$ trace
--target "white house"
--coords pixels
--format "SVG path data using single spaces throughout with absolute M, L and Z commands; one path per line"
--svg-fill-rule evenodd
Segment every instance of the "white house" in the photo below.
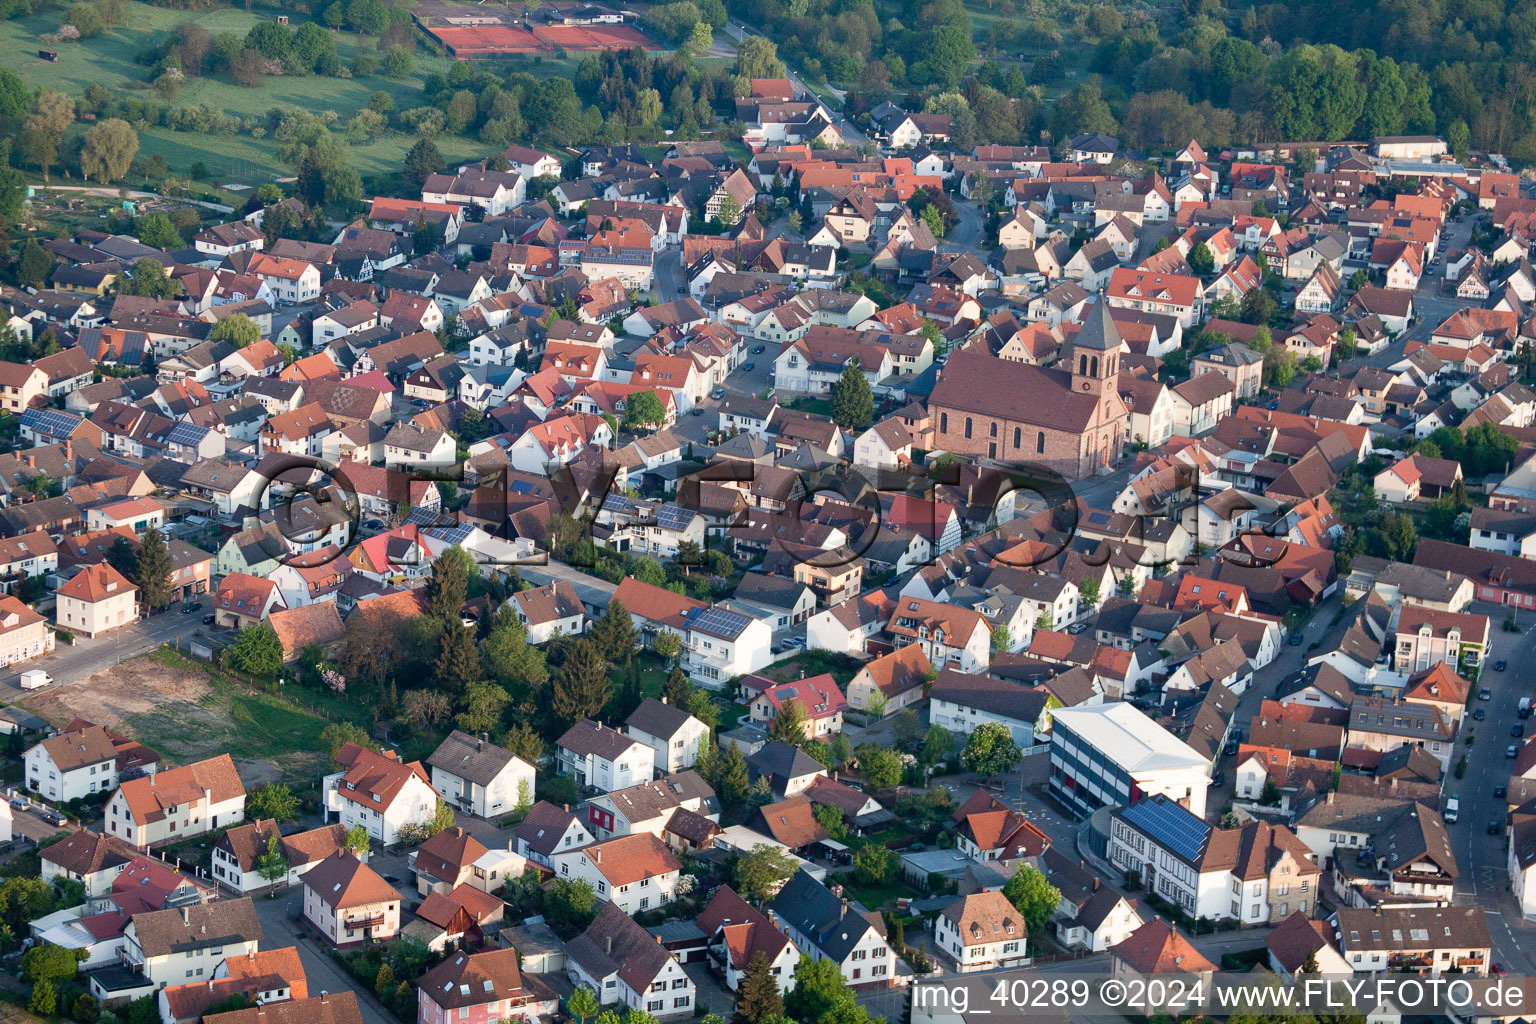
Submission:
M 551 859 L 557 877 L 584 880 L 591 885 L 599 902 L 614 902 L 627 914 L 632 915 L 665 906 L 671 902 L 681 873 L 681 862 L 661 840 L 647 831 L 596 843 L 574 850 L 557 852 Z
M 462 811 L 481 818 L 496 817 L 532 807 L 536 768 L 508 750 L 486 740 L 455 729 L 427 760 L 431 773 L 431 787 Z
M 856 902 L 844 900 L 833 894 L 825 885 L 802 870 L 790 878 L 769 905 L 774 916 L 797 947 L 815 960 L 831 960 L 838 964 L 845 981 L 853 988 L 891 985 L 896 979 L 895 958 L 885 937 L 883 923 L 878 915 L 865 909 Z
M 957 964 L 960 973 L 989 969 L 1019 966 L 1027 960 L 1027 929 L 1022 915 L 1000 891 L 983 891 L 960 897 L 940 911 L 934 923 L 934 942 L 939 949 Z
M 243 821 L 246 791 L 228 753 L 213 758 L 122 782 L 107 803 L 104 814 L 107 834 L 115 836 L 141 849 L 167 842 L 195 837 Z
M 616 902 L 605 903 L 587 930 L 565 946 L 566 974 L 573 985 L 590 987 L 603 1005 L 618 1003 L 660 1018 L 681 1015 L 692 1016 L 696 994 L 695 984 L 673 954 L 633 920 Z
M 592 843 L 594 838 L 577 816 L 567 809 L 544 801 L 538 801 L 518 826 L 514 834 L 515 850 L 521 856 L 547 868 L 552 866 L 552 858 L 556 853 Z
M 647 697 L 625 721 L 624 732 L 629 736 L 650 746 L 654 752 L 652 761 L 658 770 L 669 775 L 693 767 L 703 743 L 708 742 L 710 727 L 684 709 L 668 704 L 665 699 Z
M 93 725 L 86 728 L 53 736 L 38 743 L 26 751 L 24 757 L 24 775 L 27 789 L 54 803 L 65 803 L 116 789 L 118 782 L 118 749 L 106 728 Z
M 427 825 L 434 817 L 439 796 L 430 784 L 426 769 L 419 762 L 403 763 L 396 752 L 368 749 L 348 742 L 335 757 L 345 770 L 325 776 L 323 785 L 325 818 L 328 822 L 333 816 L 348 828 L 361 824 L 375 840 L 386 846 L 400 842 L 400 830 L 408 825 Z
M 572 726 L 556 742 L 556 757 L 560 772 L 573 776 L 578 786 L 591 786 L 606 793 L 651 780 L 654 773 L 654 750 L 649 744 L 589 719 L 583 719 Z

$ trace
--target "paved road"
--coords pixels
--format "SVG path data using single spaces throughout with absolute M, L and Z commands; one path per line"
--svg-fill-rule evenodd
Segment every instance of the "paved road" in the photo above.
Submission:
M 1482 905 L 1489 912 L 1495 960 L 1516 976 L 1536 972 L 1536 923 L 1524 922 L 1508 890 L 1505 825 L 1507 806 L 1505 798 L 1493 796 L 1492 787 L 1506 783 L 1512 762 L 1506 756 L 1507 746 L 1525 742 L 1509 735 L 1516 724 L 1532 726 L 1536 719 L 1521 721 L 1516 713 L 1519 698 L 1532 695 L 1528 674 L 1520 670 L 1536 660 L 1536 621 L 1528 613 L 1516 619 L 1522 631 L 1512 634 L 1501 629 L 1506 609 L 1478 602 L 1469 610 L 1488 615 L 1492 624 L 1490 662 L 1477 684 L 1491 692 L 1489 701 L 1474 700 L 1468 716 L 1481 709 L 1487 717 L 1482 722 L 1469 718 L 1464 722 L 1451 763 L 1453 769 L 1463 752 L 1468 756 L 1468 769 L 1461 780 L 1448 773 L 1442 791 L 1460 797 L 1459 820 L 1448 828 L 1460 872 L 1456 890 L 1457 903 Z M 1492 671 L 1491 663 L 1506 658 L 1512 669 L 1503 673 Z M 1499 835 L 1489 835 L 1488 826 L 1496 821 L 1500 826 Z
M 369 991 L 356 984 L 331 957 L 329 949 L 322 947 L 312 934 L 295 920 L 300 911 L 302 888 L 291 887 L 272 899 L 252 897 L 263 931 L 262 948 L 269 949 L 296 946 L 307 977 L 310 995 L 315 998 L 323 992 L 331 993 L 350 989 L 355 992 L 365 1024 L 394 1024 L 394 1019 Z
M 190 638 L 200 632 L 207 633 L 199 615 L 182 615 L 176 607 L 141 621 L 93 639 L 77 637 L 73 645 L 58 644 L 52 655 L 23 663 L 0 676 L 0 700 L 14 702 L 24 695 L 19 686 L 20 671 L 41 668 L 53 677 L 55 686 L 75 684 L 95 673 L 167 643 L 180 642 L 184 647 Z

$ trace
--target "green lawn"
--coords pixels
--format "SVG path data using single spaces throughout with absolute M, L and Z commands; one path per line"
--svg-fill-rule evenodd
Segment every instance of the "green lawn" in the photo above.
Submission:
M 58 7 L 24 18 L 0 22 L 0 50 L 14 55 L 6 63 L 34 88 L 56 89 L 78 97 L 93 82 L 121 92 L 143 91 L 148 69 L 134 61 L 137 55 L 154 50 L 181 22 L 196 22 L 215 35 L 224 32 L 243 34 L 270 14 L 225 7 L 196 11 L 171 10 L 129 0 L 123 26 L 91 39 L 58 45 L 59 61 L 49 62 L 36 57 L 38 35 L 56 30 L 62 17 Z M 448 71 L 451 61 L 424 46 L 417 51 L 413 73 L 400 80 L 377 76 L 355 79 L 313 76 L 272 76 L 254 89 L 216 78 L 192 78 L 176 93 L 172 106 L 207 104 L 232 115 L 251 116 L 284 105 L 315 111 L 333 110 L 343 122 L 364 107 L 373 91 L 388 91 L 400 110 L 423 105 L 421 87 L 427 74 Z M 183 172 L 199 160 L 220 180 L 259 183 L 290 171 L 274 158 L 278 143 L 269 136 L 257 141 L 248 135 L 224 136 L 176 132 L 159 127 L 140 131 L 141 153 L 164 156 L 172 170 Z M 415 137 L 393 132 L 350 147 L 355 165 L 362 174 L 395 170 Z M 450 162 L 485 156 L 486 147 L 474 139 L 447 135 L 436 142 Z M 512 66 L 543 76 L 571 76 L 577 61 L 550 59 L 520 61 Z M 336 38 L 342 64 L 350 66 L 359 46 L 372 50 L 375 39 L 341 32 Z
M 265 770 L 254 773 L 278 776 L 299 787 L 313 785 L 327 758 L 319 736 L 330 721 L 357 718 L 357 709 L 330 695 L 304 690 L 294 696 L 257 690 L 164 648 L 145 656 L 172 667 L 209 673 L 209 691 L 196 702 L 167 702 L 154 710 L 130 716 L 125 724 L 135 737 L 180 765 L 226 752 L 243 768 L 266 762 Z

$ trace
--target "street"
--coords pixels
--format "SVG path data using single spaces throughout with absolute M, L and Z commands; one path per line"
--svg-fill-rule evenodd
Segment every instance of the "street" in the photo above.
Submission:
M 376 999 L 367 986 L 357 982 L 345 972 L 299 919 L 302 888 L 295 886 L 280 892 L 274 900 L 259 895 L 252 898 L 263 932 L 262 949 L 275 949 L 290 946 L 296 947 L 307 978 L 310 996 L 317 996 L 324 992 L 355 991 L 364 1024 L 394 1024 L 394 1019 Z
M 19 688 L 20 671 L 40 668 L 53 676 L 53 687 L 77 684 L 95 673 L 167 643 L 179 642 L 183 646 L 197 633 L 206 631 L 199 615 L 184 615 L 174 606 L 148 618 L 92 639 L 76 636 L 72 646 L 59 641 L 53 653 L 43 658 L 31 659 L 0 677 L 0 699 L 23 704 L 26 693 Z

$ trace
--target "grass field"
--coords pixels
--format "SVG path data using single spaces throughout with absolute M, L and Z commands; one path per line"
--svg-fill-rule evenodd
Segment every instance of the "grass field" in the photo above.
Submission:
M 158 46 L 181 22 L 196 22 L 215 35 L 226 31 L 242 35 L 271 14 L 227 8 L 182 12 L 129 1 L 123 26 L 92 39 L 58 44 L 59 61 L 48 62 L 36 57 L 39 35 L 57 30 L 63 12 L 55 7 L 29 17 L 0 22 L 0 51 L 14 55 L 6 62 L 31 87 L 55 89 L 77 97 L 93 82 L 129 94 L 142 90 L 148 70 L 134 59 Z M 423 105 L 422 84 L 428 73 L 449 71 L 452 61 L 424 46 L 417 51 L 413 73 L 399 80 L 378 76 L 354 79 L 312 76 L 273 76 L 254 89 L 216 78 L 190 78 L 170 103 L 179 107 L 206 104 L 232 115 L 251 116 L 284 105 L 315 111 L 333 110 L 343 122 L 365 107 L 372 92 L 389 91 L 399 110 Z M 220 180 L 259 183 L 290 172 L 274 156 L 279 143 L 269 137 L 203 135 L 150 128 L 140 132 L 141 153 L 163 156 L 173 171 L 183 172 L 199 160 Z M 355 166 L 364 175 L 395 170 L 415 138 L 407 133 L 389 133 L 350 148 Z M 578 62 L 547 57 L 493 65 L 528 71 L 540 77 L 571 77 Z M 442 136 L 435 141 L 449 161 L 484 157 L 488 148 L 476 140 L 458 136 Z M 371 51 L 376 40 L 343 32 L 336 36 L 341 63 L 350 66 L 359 46 Z

